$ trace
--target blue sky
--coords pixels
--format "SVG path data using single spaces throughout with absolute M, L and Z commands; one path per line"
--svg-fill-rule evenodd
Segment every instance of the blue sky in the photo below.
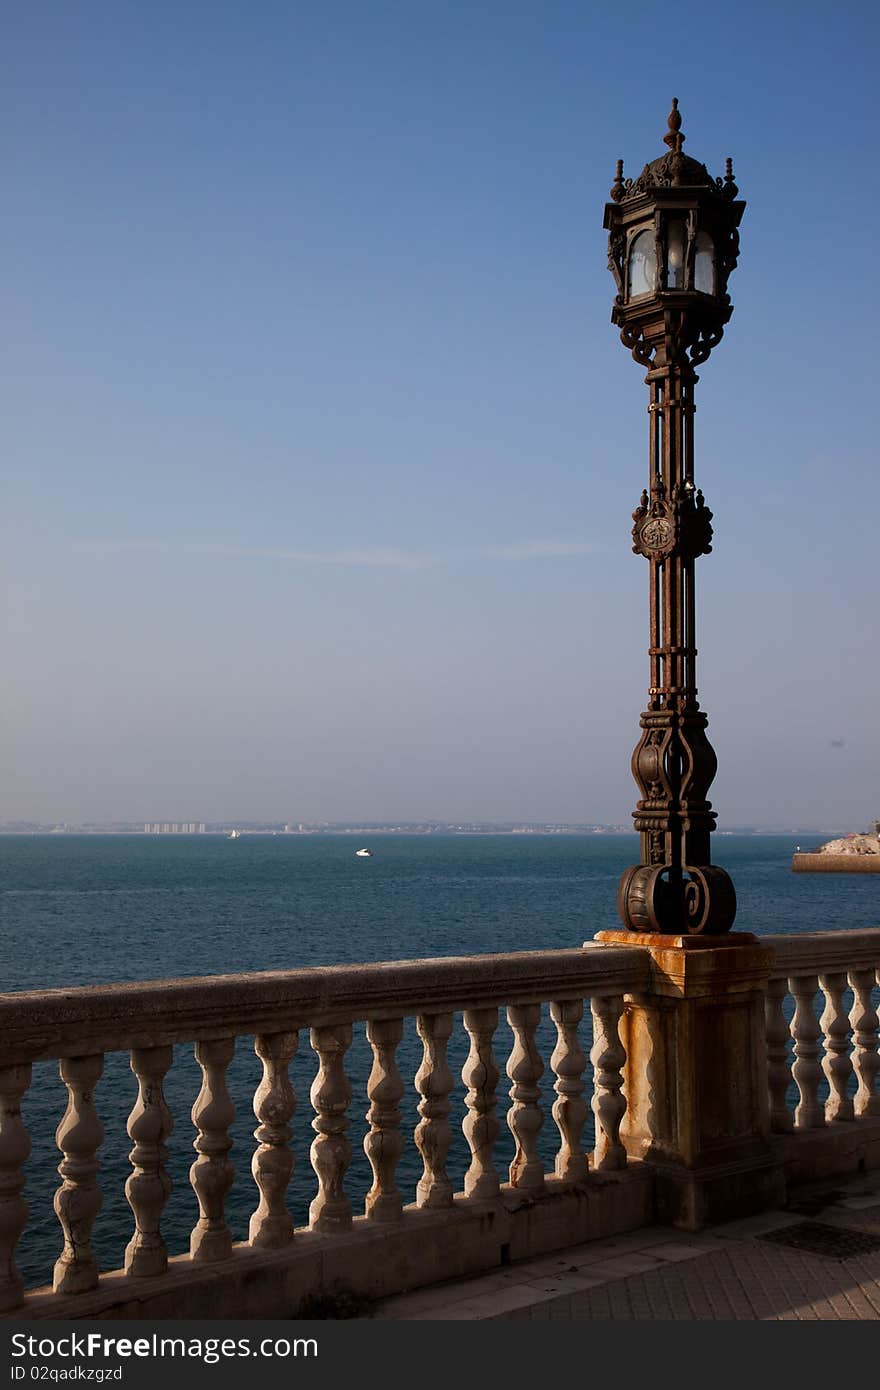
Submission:
M 496 818 L 628 821 L 636 794 L 628 763 L 647 689 L 647 566 L 630 552 L 630 515 L 646 478 L 644 378 L 612 330 L 602 213 L 618 156 L 632 175 L 660 152 L 671 95 L 679 96 L 688 150 L 720 174 L 730 153 L 746 204 L 732 322 L 697 386 L 697 477 L 715 514 L 716 549 L 698 565 L 700 688 L 720 766 L 712 795 L 721 823 L 858 828 L 880 812 L 874 372 L 878 279 L 871 250 L 877 221 L 876 8 L 867 4 L 697 4 L 483 3 L 41 2 L 6 6 L 2 91 L 4 476 L 5 724 L 0 818 Z

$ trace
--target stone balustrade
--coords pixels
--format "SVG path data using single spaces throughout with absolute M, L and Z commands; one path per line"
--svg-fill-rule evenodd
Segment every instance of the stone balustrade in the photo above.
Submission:
M 313 1278 L 316 1242 L 329 1250 L 364 1228 L 398 1235 L 411 1226 L 414 1247 L 469 1210 L 482 1228 L 487 1204 L 498 1207 L 499 1230 L 511 1211 L 572 1191 L 581 1210 L 586 1187 L 627 1166 L 620 1134 L 624 1053 L 619 1030 L 625 994 L 645 983 L 647 964 L 642 952 L 605 948 L 412 961 L 23 993 L 0 998 L 0 1312 L 17 1316 L 86 1316 L 162 1306 L 156 1295 L 167 1287 L 216 1289 L 216 1275 L 261 1259 L 270 1271 L 302 1245 L 305 1278 Z M 48 1289 L 26 1293 L 15 1263 L 15 1248 L 29 1216 L 22 1190 L 30 1143 L 20 1113 L 34 1061 L 57 1058 L 69 1101 L 56 1133 L 61 1183 L 54 1200 L 60 1250 Z M 104 1173 L 103 1182 L 124 1184 L 133 1224 L 122 1270 L 100 1273 L 91 1240 L 102 1206 L 98 1153 L 105 1133 L 94 1093 L 108 1052 L 129 1051 L 132 1079 L 130 1174 Z M 233 1177 L 230 1130 L 235 1111 L 226 1076 L 239 1039 L 252 1036 L 263 1074 L 253 1099 L 256 1145 L 250 1162 L 254 1201 L 247 1244 L 235 1246 L 225 1213 Z M 316 1063 L 310 1093 L 314 1187 L 307 1227 L 296 1231 L 285 1198 L 293 1167 L 291 1122 L 306 1109 L 294 1092 L 288 1069 L 305 1028 Z M 348 1136 L 352 1091 L 345 1060 L 357 1027 L 364 1027 L 373 1062 L 366 1084 L 366 1153 L 373 1179 L 358 1217 L 345 1180 L 353 1152 Z M 162 1213 L 170 1192 L 168 1145 L 192 1142 L 196 1155 L 190 1171 L 195 1213 L 188 1254 L 170 1258 L 162 1232 Z M 444 1165 L 452 1136 L 454 1078 L 447 1062 L 447 1045 L 459 1012 L 470 1046 L 460 1077 L 466 1092 L 459 1121 L 471 1155 L 462 1193 L 456 1195 Z M 192 1043 L 203 1081 L 192 1106 L 193 1135 L 174 1133 L 163 1089 L 175 1044 Z M 413 1135 L 403 1135 L 400 1104 L 407 1084 L 396 1063 L 405 1018 L 415 1018 L 423 1056 L 414 1078 L 419 1118 Z M 535 1043 L 543 1005 L 549 1005 L 557 1042 L 547 1062 L 554 1076 L 556 1101 L 544 1116 L 539 1081 L 546 1066 Z M 516 1149 L 507 1175 L 498 1171 L 495 1158 L 501 1069 L 505 1062 L 509 1088 L 508 1124 Z M 406 1143 L 415 1144 L 424 1171 L 411 1193 L 401 1192 L 396 1175 Z M 586 1098 L 588 1061 L 577 1034 L 587 999 L 593 1016 L 592 1093 Z M 536 1138 L 548 1118 L 558 1134 L 553 1171 L 545 1175 Z M 589 1160 L 580 1141 L 590 1103 L 595 1117 L 596 1149 Z M 514 1039 L 509 1055 L 496 1060 L 501 1009 Z M 460 1251 L 449 1272 L 460 1272 Z
M 310 1295 L 343 1283 L 369 1298 L 479 1271 L 662 1219 L 690 1228 L 781 1200 L 787 1184 L 880 1165 L 879 930 L 709 940 L 628 936 L 621 942 L 584 943 L 587 949 L 525 952 L 175 980 L 0 995 L 0 1315 L 16 1318 L 294 1316 Z M 29 1217 L 24 1188 L 31 1141 L 20 1113 L 35 1063 L 55 1058 L 68 1103 L 57 1108 L 57 1259 L 48 1258 L 43 1285 L 26 1292 L 14 1256 Z M 107 1053 L 130 1056 L 129 1171 L 99 1167 L 105 1125 L 98 1088 Z M 169 1156 L 193 1145 L 190 1249 L 169 1254 L 162 1216 L 170 1194 Z M 248 1100 L 257 1123 L 246 1163 L 230 1161 L 236 1095 L 228 1077 L 234 1057 L 252 1046 L 261 1076 Z M 121 1268 L 102 1272 L 92 1242 L 110 1184 L 126 1195 L 132 1230 Z M 201 1075 L 192 1092 L 191 1129 L 173 1119 L 165 1094 L 177 1044 L 192 1045 Z M 310 1123 L 312 1181 L 307 1224 L 296 1226 L 288 1205 L 295 1145 Z M 247 1241 L 235 1241 L 229 1222 L 230 1191 L 252 1193 Z M 467 1143 L 459 1192 L 447 1166 L 456 1133 Z M 421 1060 L 401 1062 L 405 1020 L 413 1020 Z M 370 1178 L 352 1180 L 352 1141 L 362 1144 Z M 505 1122 L 514 1157 L 504 1166 L 498 1155 Z M 291 1079 L 309 1057 L 310 1088 Z M 372 1062 L 357 1073 L 350 1060 L 360 1047 Z M 592 1112 L 595 1139 L 587 1152 L 583 1135 Z
M 833 1131 L 825 1142 L 840 1147 L 841 1134 L 851 1146 L 856 1138 L 852 1123 L 880 1119 L 878 1076 L 880 1072 L 880 1036 L 876 1001 L 880 980 L 880 931 L 870 930 L 781 935 L 772 939 L 775 957 L 766 997 L 766 1014 L 769 1100 L 772 1131 L 780 1135 L 804 1135 L 810 1132 Z

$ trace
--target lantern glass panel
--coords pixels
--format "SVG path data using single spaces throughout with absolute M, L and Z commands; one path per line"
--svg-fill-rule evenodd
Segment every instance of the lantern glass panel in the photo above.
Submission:
M 632 241 L 630 251 L 628 273 L 629 297 L 633 298 L 654 293 L 657 273 L 656 251 L 653 231 L 642 231 Z
M 685 223 L 678 219 L 674 219 L 668 224 L 667 239 L 667 269 L 666 284 L 668 289 L 684 289 L 686 237 Z
M 694 273 L 694 289 L 698 292 L 711 295 L 715 293 L 714 247 L 712 239 L 706 231 L 702 230 L 697 233 L 696 240 L 696 251 Z

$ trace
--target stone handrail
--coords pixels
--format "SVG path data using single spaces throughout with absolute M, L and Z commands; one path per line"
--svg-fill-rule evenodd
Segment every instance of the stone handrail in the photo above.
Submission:
M 30 1141 L 19 1111 L 34 1061 L 57 1057 L 69 1104 L 56 1133 L 62 1182 L 54 1197 L 62 1248 L 54 1267 L 53 1292 L 78 1296 L 97 1289 L 102 1281 L 91 1245 L 92 1228 L 101 1205 L 97 1152 L 105 1134 L 93 1095 L 106 1052 L 128 1050 L 138 1091 L 126 1126 L 133 1145 L 125 1191 L 135 1226 L 125 1256 L 124 1276 L 154 1279 L 167 1273 L 168 1255 L 159 1224 L 170 1189 L 166 1145 L 173 1123 L 162 1091 L 175 1043 L 193 1042 L 203 1081 L 192 1110 L 197 1157 L 189 1173 L 200 1213 L 190 1239 L 190 1261 L 218 1267 L 234 1253 L 223 1209 L 234 1177 L 228 1155 L 234 1108 L 225 1079 L 238 1036 L 253 1034 L 264 1074 L 253 1101 L 257 1145 L 252 1160 L 255 1203 L 248 1244 L 256 1250 L 280 1250 L 295 1238 L 284 1195 L 293 1169 L 290 1122 L 297 1104 L 287 1071 L 305 1026 L 318 1064 L 310 1095 L 314 1112 L 311 1157 L 317 1190 L 308 1215 L 312 1233 L 349 1231 L 354 1213 L 342 1182 L 350 1160 L 346 1112 L 353 1093 L 343 1065 L 355 1022 L 364 1021 L 374 1063 L 367 1084 L 369 1130 L 363 1144 L 374 1175 L 363 1213 L 369 1222 L 394 1223 L 406 1218 L 394 1175 L 404 1144 L 399 1106 L 405 1087 L 394 1059 L 405 1017 L 415 1016 L 424 1054 L 415 1079 L 420 1119 L 413 1136 L 425 1169 L 416 1189 L 416 1208 L 451 1209 L 455 1197 L 443 1163 L 452 1138 L 449 1117 L 453 1079 L 445 1058 L 455 1012 L 461 1011 L 471 1048 L 461 1074 L 466 1090 L 463 1128 L 471 1154 L 463 1196 L 478 1202 L 496 1198 L 502 1186 L 491 1156 L 500 1124 L 494 1113 L 499 1072 L 491 1048 L 502 1004 L 515 1039 L 507 1065 L 511 1103 L 506 1120 L 516 1142 L 509 1184 L 526 1196 L 541 1196 L 546 1178 L 535 1140 L 543 1121 L 538 1081 L 545 1068 L 534 1042 L 543 1003 L 549 1003 L 558 1041 L 550 1059 L 557 1098 L 551 1111 L 559 1133 L 554 1175 L 565 1184 L 586 1182 L 589 1168 L 579 1139 L 590 1107 L 583 1097 L 587 1059 L 578 1044 L 578 1025 L 589 998 L 593 1021 L 594 1169 L 614 1171 L 627 1165 L 619 1129 L 626 1105 L 621 1094 L 625 1053 L 619 1037 L 625 994 L 645 988 L 649 962 L 642 950 L 600 947 L 352 965 L 0 995 L 0 1313 L 20 1308 L 26 1297 L 13 1255 L 29 1214 L 21 1190 Z
M 856 930 L 836 930 L 832 932 L 788 933 L 761 938 L 772 949 L 775 955 L 770 977 L 780 978 L 810 971 L 847 970 L 871 965 L 880 966 L 880 928 Z
M 606 948 L 586 952 L 581 949 L 520 952 L 479 956 L 447 957 L 162 980 L 0 995 L 0 1036 L 6 1064 L 71 1055 L 72 1046 L 82 1051 L 107 1051 L 262 1032 L 279 1027 L 331 1026 L 338 1022 L 395 1017 L 497 1004 L 622 992 L 635 988 L 647 978 L 647 959 L 631 950 Z
M 769 1094 L 772 1130 L 777 1133 L 820 1130 L 836 1122 L 873 1119 L 880 1116 L 880 1096 L 877 1092 L 880 1052 L 877 1011 L 873 1003 L 873 992 L 880 978 L 880 928 L 858 931 L 788 934 L 766 938 L 775 955 L 765 1003 Z M 824 1081 L 827 1085 L 827 1097 L 819 1096 Z M 816 1006 L 816 993 L 821 995 L 821 1014 Z

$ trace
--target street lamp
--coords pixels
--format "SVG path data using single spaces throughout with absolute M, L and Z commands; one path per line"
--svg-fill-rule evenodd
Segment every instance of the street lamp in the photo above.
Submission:
M 609 265 L 618 287 L 611 318 L 636 361 L 648 368 L 650 437 L 648 485 L 633 516 L 633 550 L 647 558 L 650 570 L 649 704 L 640 721 L 642 735 L 632 757 L 632 772 L 642 795 L 633 818 L 640 835 L 641 862 L 624 872 L 618 890 L 618 910 L 628 930 L 665 934 L 724 933 L 731 928 L 736 912 L 735 890 L 727 872 L 711 863 L 710 837 L 716 818 L 707 797 L 718 763 L 706 733 L 707 717 L 699 708 L 695 675 L 695 559 L 711 551 L 712 515 L 694 481 L 693 414 L 694 367 L 707 359 L 733 313 L 726 282 L 737 262 L 740 221 L 746 204 L 738 199 L 729 158 L 724 179 L 712 177 L 705 166 L 684 153 L 678 100 L 674 98 L 664 139 L 670 150 L 647 165 L 636 180 L 623 180 L 623 161 L 619 161 L 603 225 L 609 232 Z

